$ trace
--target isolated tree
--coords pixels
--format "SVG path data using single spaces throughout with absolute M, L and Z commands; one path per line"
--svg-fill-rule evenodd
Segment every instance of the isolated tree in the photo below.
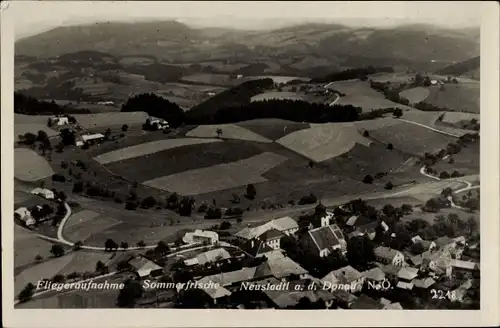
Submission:
M 137 247 L 145 247 L 146 246 L 145 242 L 141 240 L 142 241 L 137 242 Z
M 219 229 L 222 230 L 226 230 L 231 228 L 231 223 L 227 221 L 223 221 L 219 226 Z
M 450 176 L 448 172 L 444 171 L 440 173 L 439 178 L 442 179 L 446 179 L 450 178 Z
M 121 131 L 123 132 L 127 132 L 129 128 L 130 127 L 126 124 L 124 124 L 123 126 L 122 124 Z
M 453 178 L 460 177 L 461 175 L 459 172 L 455 170 L 455 171 L 452 172 L 451 177 Z
M 129 246 L 127 242 L 121 242 L 120 245 L 121 248 L 125 250 L 128 249 Z
M 389 181 L 389 183 L 388 181 L 384 187 L 385 189 L 390 190 L 393 188 L 393 185 L 391 181 Z
M 413 212 L 413 209 L 411 205 L 409 204 L 403 204 L 401 207 L 401 211 L 405 214 L 409 214 Z
M 403 115 L 403 113 L 401 109 L 400 108 L 396 108 L 395 110 L 394 108 L 393 115 L 394 117 L 399 118 Z
M 240 196 L 238 194 L 234 193 L 232 194 L 232 198 L 231 202 L 234 204 L 236 204 L 240 203 Z
M 60 257 L 61 256 L 65 253 L 64 249 L 61 245 L 57 244 L 55 244 L 51 246 L 50 253 L 56 257 Z
M 187 197 L 182 197 L 178 207 L 178 211 L 181 216 L 191 216 L 195 201 L 194 198 L 185 196 Z
M 106 251 L 110 251 L 118 248 L 118 244 L 111 239 L 107 239 L 104 244 L 105 248 Z
M 363 183 L 368 184 L 372 184 L 374 180 L 372 176 L 370 175 L 366 175 L 363 180 Z
M 166 207 L 169 209 L 174 210 L 178 208 L 179 204 L 180 198 L 178 194 L 174 192 L 166 199 Z
M 248 184 L 246 190 L 246 194 L 245 196 L 250 199 L 255 199 L 257 191 L 256 190 L 255 186 L 252 184 Z
M 61 143 L 62 141 L 63 145 L 74 145 L 76 141 L 76 137 L 74 131 L 71 130 L 67 128 L 60 130 Z
M 393 148 L 393 144 L 391 143 L 390 143 L 387 145 L 387 149 L 390 150 L 394 149 Z
M 125 207 L 125 209 L 130 210 L 136 210 L 137 208 L 137 203 L 134 201 L 127 201 Z
M 220 138 L 223 133 L 223 130 L 221 128 L 217 128 L 216 131 L 218 138 Z
M 156 199 L 152 196 L 147 196 L 149 197 L 144 198 L 141 203 L 141 207 L 147 209 L 154 207 L 157 203 Z
M 479 207 L 479 201 L 477 199 L 471 198 L 466 201 L 465 206 L 467 208 L 472 212 L 476 211 Z
M 28 283 L 19 294 L 18 296 L 18 300 L 21 302 L 25 302 L 31 299 L 33 295 L 36 288 L 35 287 L 32 283 Z
M 449 164 L 454 164 L 454 158 L 452 157 L 450 157 L 448 161 Z
M 105 274 L 108 273 L 108 269 L 106 265 L 101 261 L 99 260 L 96 264 L 95 271 L 101 274 Z
M 396 214 L 396 210 L 394 206 L 390 204 L 385 204 L 382 210 L 382 211 L 386 216 L 391 217 Z
M 83 244 L 82 241 L 78 241 L 73 245 L 73 249 L 76 250 L 80 250 Z
M 167 255 L 170 250 L 167 244 L 163 241 L 159 241 L 157 245 L 154 250 L 155 252 L 156 253 L 162 256 Z
M 363 132 L 363 136 L 367 138 L 370 136 L 369 132 L 370 131 L 366 130 Z
M 35 262 L 41 262 L 43 259 L 43 257 L 39 254 L 35 256 Z
M 469 234 L 472 235 L 477 228 L 478 226 L 476 219 L 473 217 L 469 217 L 466 222 L 468 230 L 469 230 Z

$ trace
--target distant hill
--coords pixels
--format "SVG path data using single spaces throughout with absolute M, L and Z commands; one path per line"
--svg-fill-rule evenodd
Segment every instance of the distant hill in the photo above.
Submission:
M 478 29 L 454 30 L 425 25 L 412 25 L 395 28 L 353 28 L 335 24 L 306 24 L 266 31 L 233 31 L 229 29 L 193 28 L 175 21 L 158 21 L 154 22 L 120 23 L 110 22 L 83 26 L 61 27 L 33 36 L 19 40 L 16 44 L 16 55 L 48 57 L 85 50 L 104 52 L 117 57 L 129 55 L 149 55 L 172 62 L 193 62 L 205 60 L 226 59 L 245 61 L 266 58 L 297 58 L 308 55 L 326 59 L 333 65 L 344 67 L 405 65 L 411 68 L 435 70 L 440 67 L 430 62 L 437 62 L 442 66 L 470 58 L 479 55 L 479 46 Z
M 479 79 L 480 63 L 480 57 L 478 56 L 468 60 L 451 65 L 444 68 L 436 71 L 436 74 L 444 75 L 461 76 L 467 76 L 473 78 Z

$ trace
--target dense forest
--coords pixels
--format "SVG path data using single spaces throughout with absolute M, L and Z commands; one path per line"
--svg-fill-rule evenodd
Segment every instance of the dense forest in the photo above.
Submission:
M 52 102 L 40 101 L 38 99 L 24 95 L 19 92 L 14 92 L 14 112 L 19 114 L 34 115 L 39 115 L 62 114 L 65 112 L 65 108 L 57 104 L 53 100 Z
M 147 93 L 134 96 L 128 99 L 126 103 L 122 105 L 121 112 L 131 112 L 142 111 L 147 113 L 151 116 L 164 119 L 169 122 L 169 125 L 174 128 L 179 126 L 185 122 L 185 113 L 178 105 L 166 99 L 151 93 Z
M 368 66 L 365 68 L 359 68 L 349 69 L 329 74 L 322 77 L 317 78 L 313 79 L 313 82 L 317 82 L 321 83 L 330 82 L 340 81 L 353 79 L 357 79 L 366 80 L 368 75 L 387 72 L 390 73 L 394 72 L 393 67 L 378 67 Z
M 171 82 L 175 82 L 179 80 L 182 76 L 189 73 L 189 70 L 183 67 L 154 63 L 154 64 L 139 66 L 127 67 L 122 70 L 124 71 L 133 74 L 143 75 L 146 80 L 159 82 L 162 83 Z

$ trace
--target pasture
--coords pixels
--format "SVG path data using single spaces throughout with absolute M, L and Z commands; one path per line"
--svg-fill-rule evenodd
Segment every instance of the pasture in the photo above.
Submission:
M 408 89 L 403 91 L 399 93 L 399 96 L 407 99 L 412 103 L 417 103 L 423 101 L 428 97 L 430 93 L 429 89 L 422 87 L 416 87 L 414 88 Z
M 473 145 L 467 145 L 467 147 L 462 147 L 459 153 L 452 156 L 453 160 L 451 164 L 449 158 L 445 160 L 440 161 L 432 167 L 439 172 L 445 171 L 450 174 L 454 171 L 467 175 L 478 174 L 480 169 L 480 153 L 479 144 Z
M 77 121 L 77 123 L 85 129 L 99 128 L 125 124 L 129 125 L 138 124 L 143 124 L 149 116 L 144 112 L 110 112 L 108 113 L 82 114 L 74 115 Z
M 19 141 L 19 135 L 23 135 L 27 133 L 32 133 L 36 135 L 38 131 L 42 131 L 46 132 L 49 138 L 58 135 L 58 132 L 48 127 L 46 123 L 45 124 L 35 123 L 28 123 L 26 124 L 15 124 L 14 127 L 14 137 L 15 141 Z
M 309 123 L 301 123 L 290 121 L 278 119 L 256 119 L 254 120 L 250 120 L 237 123 L 238 125 L 255 133 L 271 140 L 277 140 L 281 138 L 290 133 L 311 127 Z
M 59 274 L 67 275 L 75 272 L 77 273 L 94 272 L 95 270 L 96 264 L 99 260 L 105 264 L 110 260 L 111 254 L 102 252 L 94 252 L 85 250 L 81 250 L 73 253 L 70 261 L 59 272 Z
M 14 177 L 22 181 L 31 182 L 37 181 L 46 178 L 50 176 L 54 173 L 50 165 L 45 158 L 41 156 L 34 151 L 30 149 L 26 148 L 14 148 Z
M 79 241 L 85 242 L 92 235 L 110 228 L 121 223 L 119 221 L 92 211 L 84 210 L 74 214 L 68 219 L 68 225 L 65 225 L 63 233 L 66 239 L 74 242 Z
M 268 100 L 303 100 L 303 96 L 293 92 L 265 92 L 267 93 L 262 93 L 254 96 L 251 98 L 251 102 L 263 101 Z
M 50 250 L 53 244 L 37 237 L 36 233 L 23 228 L 17 225 L 14 225 L 14 267 L 17 268 L 22 267 L 35 262 L 35 256 L 38 255 L 42 256 L 44 258 L 48 258 L 50 255 L 51 257 Z
M 231 86 L 235 85 L 237 79 L 233 79 L 229 74 L 206 74 L 201 73 L 197 74 L 187 75 L 181 78 L 181 81 L 188 83 L 203 84 L 211 85 L 226 86 Z
M 388 118 L 381 118 L 370 120 L 366 120 L 353 122 L 354 126 L 361 132 L 364 132 L 365 130 L 369 131 L 381 128 L 389 127 L 401 123 L 398 120 L 391 117 L 386 117 Z
M 251 141 L 267 143 L 272 141 L 268 139 L 240 126 L 233 124 L 221 124 L 219 125 L 201 125 L 186 133 L 186 137 L 209 138 L 214 138 L 218 137 L 217 130 L 222 131 L 220 137 L 224 139 L 235 139 Z
M 443 122 L 452 124 L 459 123 L 462 121 L 470 121 L 473 119 L 477 120 L 479 122 L 480 118 L 479 114 L 460 112 L 445 112 L 445 113 L 442 120 Z
M 139 56 L 127 56 L 119 59 L 119 63 L 125 66 L 144 65 L 150 65 L 155 63 L 155 62 L 152 58 Z
M 276 142 L 316 162 L 321 162 L 340 155 L 349 151 L 357 143 L 369 146 L 371 141 L 361 136 L 354 125 L 349 123 L 329 123 L 325 124 L 311 124 L 310 128 L 291 133 L 280 139 Z
M 246 185 L 252 183 L 258 183 L 267 181 L 262 174 L 287 160 L 286 157 L 269 152 L 267 152 L 242 160 L 230 163 L 222 164 L 206 168 L 188 171 L 143 182 L 143 184 L 156 188 L 176 192 L 183 195 L 196 195 Z
M 394 148 L 415 155 L 422 155 L 426 152 L 433 153 L 447 147 L 448 143 L 456 142 L 456 138 L 439 133 L 417 125 L 401 121 L 400 124 L 395 125 L 370 131 L 370 137 L 385 144 L 391 143 Z
M 430 95 L 426 98 L 425 102 L 441 108 L 446 108 L 452 111 L 461 111 L 480 114 L 480 87 L 479 83 L 463 83 L 461 84 L 451 84 L 445 85 L 444 91 L 439 88 L 441 87 L 429 87 Z
M 185 138 L 180 138 L 176 139 L 171 139 L 159 140 L 124 148 L 113 151 L 92 158 L 101 164 L 106 164 L 129 159 L 137 157 L 146 156 L 162 151 L 175 148 L 191 145 L 201 144 L 215 142 L 221 142 L 221 139 L 207 139 Z
M 373 80 L 375 82 L 379 82 L 386 83 L 384 82 L 397 83 L 408 83 L 410 80 L 410 78 L 414 78 L 415 74 L 400 72 L 394 72 L 392 73 L 375 73 L 377 74 L 370 75 L 369 79 Z

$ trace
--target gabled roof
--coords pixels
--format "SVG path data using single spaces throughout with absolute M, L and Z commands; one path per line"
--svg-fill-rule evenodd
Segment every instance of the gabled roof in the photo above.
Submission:
M 361 296 L 357 298 L 351 306 L 351 309 L 383 309 L 383 305 L 379 302 L 368 296 L 364 294 L 361 295 Z
M 477 263 L 470 261 L 466 261 L 454 259 L 450 259 L 452 260 L 450 262 L 451 266 L 463 269 L 472 270 L 476 269 L 478 267 L 477 264 Z
M 414 286 L 412 282 L 409 283 L 401 281 L 398 281 L 397 285 L 395 286 L 402 289 L 412 290 Z
M 394 249 L 388 247 L 380 246 L 376 248 L 375 247 L 374 252 L 376 256 L 389 260 L 393 260 L 396 255 L 400 254 L 400 252 Z
M 258 237 L 260 240 L 265 241 L 276 239 L 278 239 L 284 236 L 285 234 L 275 229 L 270 229 L 262 234 Z
M 453 243 L 454 242 L 453 239 L 450 238 L 446 236 L 442 237 L 440 237 L 434 241 L 438 248 L 441 248 Z
M 213 282 L 218 283 L 222 286 L 229 286 L 244 281 L 251 280 L 254 278 L 257 267 L 246 267 L 239 270 L 206 276 L 199 280 L 199 282 L 204 283 Z
M 361 273 L 366 277 L 366 278 L 372 280 L 377 281 L 381 281 L 385 279 L 385 273 L 378 267 L 374 267 L 374 268 L 367 270 Z
M 426 289 L 433 285 L 435 282 L 435 280 L 429 277 L 428 277 L 424 279 L 417 279 L 413 280 L 414 286 L 418 288 L 422 288 Z
M 397 276 L 401 268 L 391 265 L 384 265 L 379 268 L 386 274 Z
M 262 225 L 252 228 L 247 227 L 236 233 L 236 236 L 246 239 L 250 239 L 255 238 L 260 236 L 269 230 L 274 229 L 282 232 L 288 230 L 294 229 L 298 229 L 298 225 L 296 221 L 290 217 L 284 217 L 272 220 Z
M 418 269 L 411 267 L 403 267 L 398 273 L 398 278 L 410 281 L 411 280 L 412 280 L 418 276 Z
M 346 223 L 346 225 L 354 227 L 357 227 L 373 223 L 374 221 L 367 217 L 363 216 L 359 215 L 361 216 L 351 216 Z
M 134 269 L 138 271 L 141 270 L 149 270 L 153 271 L 162 269 L 163 268 L 159 266 L 146 258 L 139 256 L 129 261 L 129 263 Z
M 214 262 L 218 260 L 221 260 L 231 258 L 231 256 L 227 250 L 223 248 L 216 248 L 218 249 L 214 249 L 198 254 L 196 257 L 198 264 L 204 264 L 210 262 Z
M 211 238 L 218 238 L 218 234 L 217 233 L 213 231 L 205 230 L 196 229 L 193 233 L 194 236 L 204 237 Z
M 334 282 L 338 282 L 342 284 L 348 284 L 357 280 L 363 277 L 363 274 L 361 273 L 357 270 L 350 266 L 347 266 L 336 270 L 334 270 L 322 279 L 322 281 Z
M 17 214 L 22 217 L 25 216 L 29 215 L 31 214 L 29 210 L 25 207 L 20 207 L 14 211 Z
M 303 268 L 298 264 L 291 259 L 286 257 L 279 258 L 269 259 L 258 266 L 255 273 L 255 277 L 264 277 L 273 276 L 279 279 L 290 276 L 291 274 L 299 275 L 305 274 L 309 272 Z
M 379 301 L 380 301 L 380 303 L 384 305 L 388 305 L 391 304 L 391 301 L 382 297 Z
M 269 246 L 264 242 L 259 240 L 250 240 L 245 243 L 245 244 L 241 246 L 242 249 L 251 255 L 255 257 L 258 257 L 270 252 L 274 250 L 274 249 Z M 253 243 L 253 248 L 252 245 L 252 241 Z
M 320 251 L 331 248 L 337 245 L 341 245 L 345 243 L 345 239 L 341 231 L 337 225 L 333 224 L 328 226 L 323 227 L 319 227 L 308 231 L 310 237 L 318 249 Z
M 333 291 L 332 290 L 332 295 L 337 299 L 342 301 L 348 304 L 353 302 L 356 301 L 357 297 L 354 295 L 344 290 L 338 289 Z

